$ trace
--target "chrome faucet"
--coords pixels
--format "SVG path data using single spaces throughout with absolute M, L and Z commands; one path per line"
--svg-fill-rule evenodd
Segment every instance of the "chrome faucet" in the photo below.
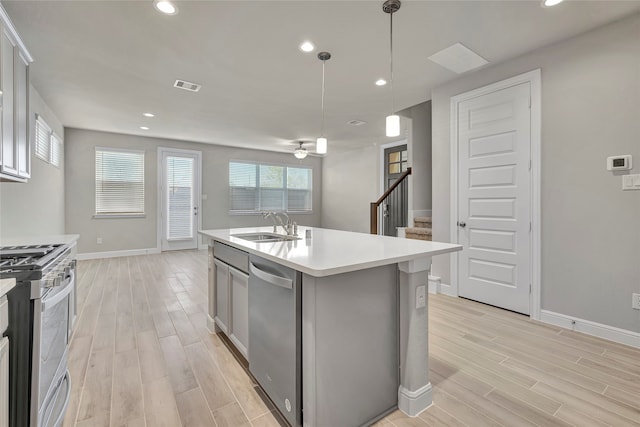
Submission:
M 290 219 L 286 212 L 264 211 L 263 210 L 262 214 L 265 219 L 269 217 L 273 220 L 273 232 L 276 233 L 277 231 L 277 226 L 280 225 L 286 235 L 291 235 L 296 234 L 297 230 L 297 224 Z

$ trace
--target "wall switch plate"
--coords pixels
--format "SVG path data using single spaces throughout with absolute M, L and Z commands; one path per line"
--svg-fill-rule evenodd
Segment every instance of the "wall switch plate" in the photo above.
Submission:
M 625 190 L 640 190 L 640 174 L 629 174 L 631 175 L 626 175 L 622 176 L 622 189 Z
M 421 285 L 416 288 L 416 309 L 423 308 L 426 306 L 426 285 Z
M 102 244 L 103 242 L 103 241 L 101 237 L 98 237 L 96 243 L 98 244 Z
M 640 310 L 640 293 L 633 293 L 632 296 L 632 308 Z

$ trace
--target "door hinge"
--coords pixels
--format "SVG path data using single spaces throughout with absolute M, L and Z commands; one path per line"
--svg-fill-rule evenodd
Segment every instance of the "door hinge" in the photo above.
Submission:
M 532 100 L 531 102 L 531 97 L 529 97 L 528 103 L 528 107 L 531 108 L 531 104 Z
M 532 230 L 532 222 L 530 222 L 529 225 L 530 225 L 529 230 L 530 233 Z
M 532 292 L 532 286 L 530 283 L 529 288 L 529 294 L 533 293 Z
M 533 161 L 529 160 L 529 163 L 528 168 L 530 172 L 532 167 L 532 162 Z

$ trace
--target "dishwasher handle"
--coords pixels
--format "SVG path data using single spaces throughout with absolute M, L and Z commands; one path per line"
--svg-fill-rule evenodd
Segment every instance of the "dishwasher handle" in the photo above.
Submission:
M 254 275 L 258 278 L 269 284 L 281 287 L 288 289 L 293 289 L 293 280 L 289 279 L 289 278 L 277 276 L 266 272 L 260 269 L 251 262 L 249 267 L 250 273 Z

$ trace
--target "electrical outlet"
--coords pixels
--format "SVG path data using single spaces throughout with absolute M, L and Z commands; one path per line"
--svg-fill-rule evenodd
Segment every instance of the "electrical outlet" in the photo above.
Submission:
M 416 288 L 416 309 L 422 308 L 426 306 L 426 285 L 421 285 Z
M 103 242 L 102 238 L 100 237 L 98 237 L 97 240 L 97 244 L 102 244 Z
M 640 293 L 633 293 L 632 296 L 632 308 L 640 310 Z

